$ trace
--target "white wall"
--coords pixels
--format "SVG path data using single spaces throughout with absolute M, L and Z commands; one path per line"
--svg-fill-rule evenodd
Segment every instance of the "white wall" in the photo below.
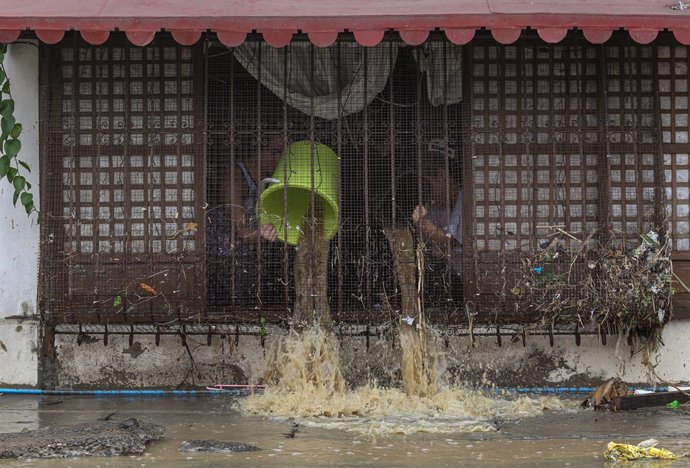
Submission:
M 189 339 L 189 344 L 196 366 L 194 378 L 188 373 L 191 362 L 178 336 L 163 336 L 158 347 L 153 336 L 137 335 L 131 347 L 127 336 L 111 335 L 106 347 L 101 334 L 88 336 L 79 345 L 76 335 L 58 335 L 56 342 L 58 360 L 57 379 L 60 386 L 80 386 L 102 388 L 176 387 L 181 383 L 200 385 L 243 383 L 256 380 L 262 373 L 266 353 L 258 337 L 242 336 L 237 347 L 216 335 L 208 347 L 204 336 Z M 469 348 L 469 337 L 450 337 L 446 345 L 445 340 L 435 340 L 429 352 L 444 354 L 446 365 L 442 368 L 444 376 L 449 382 L 472 385 L 509 387 L 578 386 L 592 386 L 612 377 L 619 377 L 633 385 L 648 384 L 648 375 L 641 361 L 641 353 L 632 356 L 625 339 L 619 342 L 616 336 L 609 336 L 606 345 L 602 345 L 597 336 L 583 335 L 579 348 L 573 336 L 554 336 L 554 347 L 550 347 L 548 336 L 529 336 L 525 347 L 520 340 L 513 342 L 505 336 L 499 348 L 495 337 L 477 337 L 474 348 Z M 368 349 L 363 337 L 342 337 L 340 353 L 344 375 L 350 384 L 359 385 L 375 380 L 382 385 L 399 384 L 400 345 L 384 338 L 370 338 Z M 666 326 L 663 337 L 665 344 L 659 351 L 656 372 L 660 378 L 675 384 L 690 382 L 690 348 L 686 344 L 690 331 L 690 321 L 675 321 Z M 283 331 L 269 326 L 268 346 Z
M 580 346 L 576 345 L 574 336 L 554 336 L 554 347 L 550 347 L 548 336 L 531 336 L 527 338 L 527 346 L 523 347 L 521 339 L 514 343 L 504 337 L 502 347 L 497 346 L 495 337 L 485 337 L 477 338 L 475 349 L 469 349 L 466 338 L 452 339 L 448 363 L 456 367 L 458 380 L 463 381 L 463 376 L 473 384 L 497 384 L 501 386 L 591 386 L 611 377 L 619 377 L 632 384 L 662 383 L 659 379 L 673 384 L 690 382 L 690 347 L 686 344 L 690 333 L 690 321 L 671 321 L 663 331 L 664 344 L 650 358 L 651 364 L 658 364 L 655 368 L 656 376 L 650 375 L 647 368 L 643 363 L 643 352 L 633 354 L 624 335 L 620 341 L 618 335 L 608 336 L 605 346 L 597 335 L 582 335 Z
M 20 203 L 16 208 L 12 204 L 13 190 L 7 180 L 3 179 L 0 183 L 0 342 L 0 385 L 36 385 L 38 372 L 38 322 L 34 320 L 21 320 L 7 317 L 16 316 L 32 316 L 36 313 L 39 245 L 39 227 L 36 223 L 36 216 L 28 217 Z M 5 67 L 10 78 L 12 94 L 16 104 L 15 117 L 24 126 L 21 138 L 22 147 L 19 157 L 31 166 L 32 172 L 26 176 L 33 188 L 34 199 L 40 208 L 39 189 L 39 149 L 38 96 L 39 92 L 38 73 L 38 47 L 34 44 L 11 44 L 5 59 Z

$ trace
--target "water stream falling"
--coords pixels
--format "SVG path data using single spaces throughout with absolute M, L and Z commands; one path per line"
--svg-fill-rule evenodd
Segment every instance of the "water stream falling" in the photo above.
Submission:
M 306 232 L 300 244 L 295 266 L 296 288 L 305 288 L 297 292 L 296 310 L 298 319 L 289 333 L 275 341 L 269 349 L 263 379 L 267 386 L 263 394 L 250 396 L 242 403 L 244 413 L 299 420 L 301 425 L 337 429 L 368 436 L 418 433 L 448 433 L 478 431 L 494 431 L 496 418 L 508 419 L 540 414 L 544 411 L 571 408 L 571 404 L 554 397 L 501 397 L 474 390 L 444 386 L 440 378 L 442 358 L 425 321 L 419 292 L 421 287 L 423 264 L 421 248 L 415 249 L 412 233 L 407 229 L 390 229 L 385 232 L 393 253 L 396 275 L 400 287 L 402 315 L 398 328 L 401 352 L 400 365 L 402 388 L 382 388 L 373 383 L 354 389 L 348 388 L 341 369 L 340 344 L 332 331 L 326 293 L 326 266 L 328 243 L 312 232 Z

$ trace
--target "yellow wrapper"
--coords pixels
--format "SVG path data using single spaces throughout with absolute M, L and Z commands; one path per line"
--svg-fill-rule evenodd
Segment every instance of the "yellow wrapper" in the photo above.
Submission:
M 667 450 L 653 447 L 641 447 L 634 445 L 613 442 L 609 442 L 604 455 L 605 459 L 611 461 L 631 461 L 645 459 L 676 460 L 677 456 L 673 453 Z

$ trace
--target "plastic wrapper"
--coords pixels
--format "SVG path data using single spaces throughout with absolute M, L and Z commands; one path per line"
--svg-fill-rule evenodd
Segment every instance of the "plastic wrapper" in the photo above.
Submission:
M 678 457 L 673 453 L 665 449 L 653 447 L 643 447 L 638 445 L 634 445 L 621 443 L 609 442 L 604 455 L 605 459 L 609 461 L 630 461 L 647 459 L 670 460 L 676 460 Z

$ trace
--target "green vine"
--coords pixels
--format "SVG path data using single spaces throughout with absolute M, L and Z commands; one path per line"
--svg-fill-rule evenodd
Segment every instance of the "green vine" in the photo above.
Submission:
M 5 68 L 4 61 L 7 51 L 7 44 L 0 44 L 0 164 L 0 180 L 6 177 L 14 189 L 13 202 L 15 206 L 19 199 L 28 215 L 37 210 L 34 201 L 33 195 L 30 191 L 32 186 L 21 173 L 22 168 L 30 173 L 31 169 L 29 165 L 17 157 L 21 149 L 21 142 L 19 138 L 22 131 L 22 125 L 14 118 L 15 103 L 12 98 L 9 79 Z

